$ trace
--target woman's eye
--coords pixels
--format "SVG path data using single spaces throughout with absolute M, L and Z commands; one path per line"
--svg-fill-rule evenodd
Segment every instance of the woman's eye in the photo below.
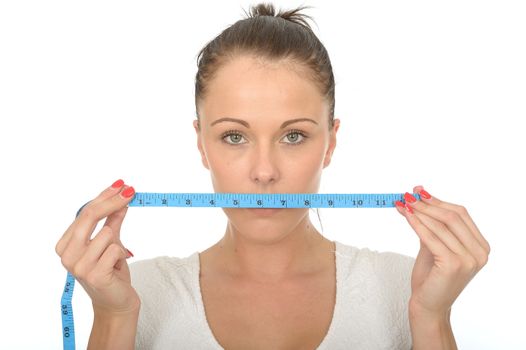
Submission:
M 290 145 L 297 145 L 303 143 L 307 137 L 306 135 L 301 132 L 297 131 L 290 131 L 285 137 L 291 142 L 284 142 Z M 234 132 L 228 132 L 223 135 L 222 139 L 228 144 L 233 145 L 239 145 L 244 143 L 246 142 L 240 142 L 240 141 L 243 137 L 240 133 Z M 298 137 L 300 137 L 299 141 L 298 142 Z M 227 141 L 228 138 L 231 142 Z
M 242 137 L 242 135 L 238 133 L 229 133 L 224 136 L 223 139 L 227 139 L 228 138 L 232 141 L 233 141 L 232 143 L 228 142 L 226 143 L 234 145 L 239 144 L 240 144 L 239 141 Z
M 305 135 L 301 133 L 297 132 L 292 132 L 286 135 L 286 136 L 291 142 L 291 144 L 299 144 L 303 142 L 304 142 Z M 301 137 L 300 141 L 298 143 L 298 137 Z M 289 137 L 292 135 L 294 135 L 294 137 Z

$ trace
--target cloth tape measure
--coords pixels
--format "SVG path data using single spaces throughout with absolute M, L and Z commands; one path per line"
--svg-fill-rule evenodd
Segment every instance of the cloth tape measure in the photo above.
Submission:
M 137 192 L 128 204 L 129 207 L 217 207 L 240 208 L 382 208 L 395 207 L 395 201 L 399 200 L 404 203 L 403 193 L 396 193 L 384 194 L 380 193 L 348 194 L 335 193 L 331 194 L 310 193 L 274 193 L 268 194 L 246 193 L 163 193 Z M 68 270 L 66 282 L 61 299 L 62 328 L 63 334 L 63 350 L 75 350 L 75 338 L 73 312 L 71 303 L 75 282 L 74 276 Z M 86 202 L 77 212 L 77 217 L 84 206 L 90 202 Z M 420 199 L 420 195 L 412 193 L 415 198 Z

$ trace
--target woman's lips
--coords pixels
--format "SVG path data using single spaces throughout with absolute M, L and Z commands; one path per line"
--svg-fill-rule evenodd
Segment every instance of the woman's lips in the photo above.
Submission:
M 270 216 L 275 214 L 281 210 L 280 208 L 245 208 L 248 210 L 252 213 L 259 216 Z

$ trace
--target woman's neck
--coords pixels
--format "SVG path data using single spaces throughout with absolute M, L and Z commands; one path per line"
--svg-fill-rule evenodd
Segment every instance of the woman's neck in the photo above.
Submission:
M 305 277 L 323 271 L 331 266 L 334 262 L 335 243 L 322 236 L 310 222 L 307 214 L 302 221 L 282 239 L 271 243 L 246 239 L 251 235 L 244 235 L 236 230 L 229 221 L 224 237 L 220 241 L 203 253 L 207 253 L 212 259 L 213 269 L 221 269 L 215 273 L 224 273 L 229 277 L 237 280 L 271 284 L 297 277 Z

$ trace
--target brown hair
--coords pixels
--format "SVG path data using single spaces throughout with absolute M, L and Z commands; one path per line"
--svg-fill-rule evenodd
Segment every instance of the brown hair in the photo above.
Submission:
M 330 108 L 329 119 L 329 132 L 333 125 L 334 119 L 335 93 L 335 83 L 331 63 L 326 49 L 314 33 L 304 17 L 313 18 L 298 12 L 311 6 L 303 6 L 287 11 L 280 10 L 277 15 L 272 4 L 259 3 L 259 4 L 251 6 L 246 18 L 238 21 L 224 30 L 220 34 L 201 49 L 197 57 L 197 63 L 198 69 L 195 80 L 195 101 L 197 118 L 199 123 L 198 103 L 205 98 L 207 91 L 207 84 L 222 65 L 241 54 L 246 54 L 265 59 L 276 61 L 284 60 L 299 64 L 300 67 L 305 68 L 308 75 L 319 88 L 321 93 L 329 103 Z

